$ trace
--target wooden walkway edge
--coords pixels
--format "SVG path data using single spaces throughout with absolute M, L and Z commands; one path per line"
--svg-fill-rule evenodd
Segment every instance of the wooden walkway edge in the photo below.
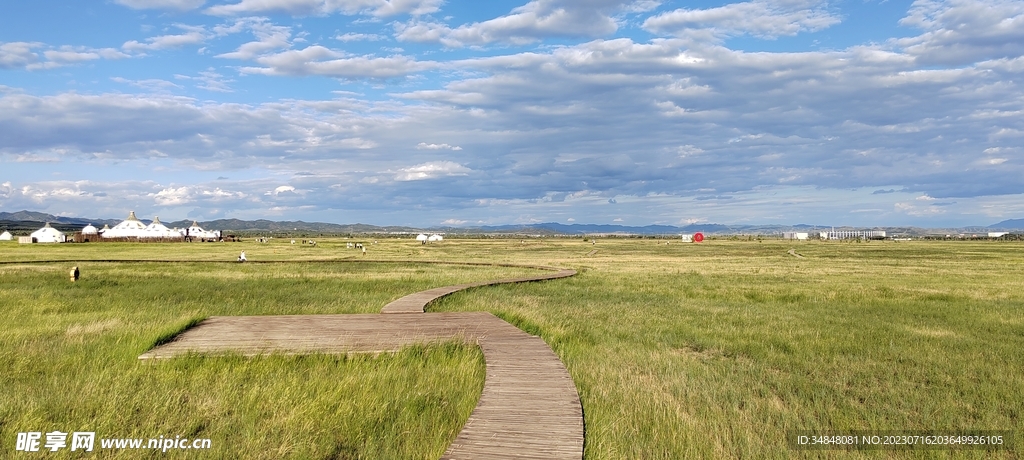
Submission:
M 531 267 L 556 271 L 538 276 L 465 284 L 432 289 L 408 295 L 388 304 L 381 313 L 416 313 L 420 314 L 374 314 L 211 317 L 167 343 L 144 353 L 139 359 L 166 358 L 190 352 L 238 352 L 249 355 L 322 352 L 332 353 L 396 351 L 407 345 L 439 342 L 455 338 L 481 347 L 486 363 L 486 379 L 480 399 L 466 424 L 441 459 L 497 459 L 501 458 L 582 459 L 584 432 L 582 408 L 576 388 L 565 366 L 545 342 L 486 312 L 446 313 L 423 313 L 426 303 L 460 290 L 487 285 L 557 279 L 575 275 L 576 271 L 546 267 Z

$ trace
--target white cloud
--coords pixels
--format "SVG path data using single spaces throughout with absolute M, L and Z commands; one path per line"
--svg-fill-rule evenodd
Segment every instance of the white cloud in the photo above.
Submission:
M 100 59 L 122 59 L 130 56 L 118 50 L 111 48 L 96 49 L 84 47 L 61 46 L 55 49 L 47 49 L 38 54 L 34 50 L 46 46 L 42 43 L 14 42 L 0 44 L 0 69 L 11 68 L 23 68 L 30 70 L 50 69 Z
M 258 40 L 240 45 L 234 52 L 220 54 L 215 57 L 233 59 L 250 60 L 264 54 L 276 50 L 291 48 L 291 29 L 287 27 L 274 25 L 263 19 L 255 19 L 251 20 L 239 20 L 229 32 L 236 32 L 247 27 Z
M 6 43 L 0 43 L 0 69 L 4 69 L 23 68 L 38 61 L 39 57 L 33 50 L 42 46 L 42 43 L 26 42 L 8 42 Z
M 421 142 L 415 147 L 419 150 L 448 150 L 459 151 L 463 149 L 459 146 L 452 146 L 446 143 L 442 144 L 430 144 Z
M 453 48 L 475 45 L 482 45 L 497 42 L 517 44 L 533 43 L 549 37 L 599 37 L 615 32 L 618 26 L 608 13 L 619 7 L 618 2 L 577 2 L 557 0 L 533 0 L 525 5 L 513 9 L 510 14 L 486 21 L 468 24 L 453 28 L 441 23 L 416 19 L 408 22 L 395 24 L 396 39 L 400 41 L 421 42 L 437 42 Z M 603 9 L 601 3 L 607 4 Z
M 437 63 L 427 62 L 420 62 L 410 57 L 399 55 L 385 57 L 365 56 L 351 56 L 318 45 L 314 45 L 300 50 L 290 50 L 258 57 L 253 60 L 262 67 L 249 66 L 240 68 L 240 72 L 252 74 L 301 76 L 308 75 L 317 75 L 350 79 L 384 79 L 400 77 L 437 67 Z
M 746 35 L 762 38 L 772 39 L 782 36 L 791 36 L 803 32 L 819 31 L 839 23 L 840 19 L 826 9 L 826 4 L 813 0 L 778 1 L 774 0 L 758 0 L 750 2 L 734 3 L 720 7 L 705 9 L 679 9 L 650 17 L 644 21 L 643 28 L 653 33 L 663 33 L 687 37 L 714 37 L 720 39 L 729 36 Z
M 225 78 L 224 76 L 218 73 L 213 68 L 209 68 L 205 71 L 200 71 L 197 76 L 189 76 L 176 74 L 175 78 L 183 80 L 189 80 L 197 82 L 197 88 L 215 92 L 229 93 L 234 91 L 229 86 L 234 80 Z
M 186 30 L 185 33 L 165 35 L 147 38 L 145 44 L 134 40 L 126 42 L 122 45 L 122 49 L 131 52 L 143 52 L 149 50 L 162 50 L 182 47 L 188 45 L 196 45 L 204 43 L 209 37 L 208 33 L 200 28 L 182 25 L 177 26 Z
M 283 193 L 294 193 L 296 189 L 292 186 L 286 185 L 276 187 L 273 191 L 264 193 L 267 195 L 275 195 L 273 196 L 279 195 Z
M 122 77 L 112 77 L 111 80 L 120 83 L 143 89 L 149 91 L 153 91 L 164 92 L 177 89 L 182 89 L 181 86 L 169 81 L 158 79 L 128 80 Z
M 334 37 L 335 39 L 343 42 L 360 41 L 378 41 L 386 39 L 386 37 L 382 35 L 376 34 L 371 34 L 353 33 L 349 32 L 344 34 L 338 35 Z
M 947 1 L 925 0 L 915 0 L 906 17 L 900 21 L 900 25 L 917 28 L 925 32 L 920 36 L 896 39 L 893 43 L 926 64 L 959 64 L 972 63 L 994 58 L 1017 57 L 1024 53 L 1024 2 L 1017 0 L 951 0 Z
M 223 16 L 247 15 L 274 12 L 282 12 L 296 16 L 324 16 L 336 13 L 349 15 L 364 14 L 380 17 L 386 17 L 401 14 L 422 15 L 437 12 L 444 0 L 242 0 L 234 4 L 212 6 L 205 11 L 209 14 Z
M 443 177 L 458 176 L 465 176 L 472 170 L 460 164 L 449 161 L 435 161 L 401 169 L 395 177 L 395 181 L 414 181 L 432 179 Z

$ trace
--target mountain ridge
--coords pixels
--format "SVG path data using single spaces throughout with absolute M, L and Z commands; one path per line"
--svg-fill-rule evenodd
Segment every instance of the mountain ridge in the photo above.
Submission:
M 786 225 L 733 225 L 710 223 L 695 223 L 682 226 L 661 225 L 631 226 L 615 224 L 564 224 L 552 222 L 463 227 L 439 226 L 432 227 L 382 226 L 358 223 L 353 224 L 295 221 L 272 221 L 267 219 L 245 220 L 231 218 L 197 222 L 204 228 L 245 233 L 262 232 L 282 233 L 295 232 L 339 234 L 354 233 L 411 233 L 424 231 L 463 234 L 483 233 L 488 234 L 528 234 L 561 235 L 617 234 L 628 235 L 672 235 L 684 233 L 702 232 L 710 234 L 769 234 L 790 231 L 812 232 L 829 230 L 832 226 L 804 224 Z M 94 219 L 56 216 L 45 213 L 24 210 L 13 213 L 0 212 L 0 228 L 11 227 L 19 228 L 46 223 L 65 231 L 73 231 L 90 224 L 100 227 L 104 225 L 116 225 L 121 219 Z M 1009 219 L 992 225 L 954 228 L 925 228 L 901 226 L 879 227 L 862 227 L 842 226 L 833 228 L 846 230 L 857 229 L 873 229 L 884 230 L 891 233 L 912 235 L 971 232 L 984 232 L 990 230 L 1024 230 L 1024 219 Z M 188 227 L 194 220 L 179 220 L 163 223 L 169 227 Z

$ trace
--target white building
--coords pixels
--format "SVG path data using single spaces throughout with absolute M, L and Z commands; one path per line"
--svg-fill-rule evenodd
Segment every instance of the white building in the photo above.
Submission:
M 62 243 L 66 241 L 65 235 L 61 232 L 53 228 L 47 223 L 44 227 L 34 232 L 30 235 L 34 242 L 41 243 Z
M 145 238 L 175 238 L 182 237 L 180 233 L 170 229 L 161 223 L 158 216 L 153 219 L 155 220 L 145 228 Z
M 98 234 L 98 230 L 91 224 L 89 224 L 83 228 L 81 232 L 84 235 L 94 235 Z
M 186 236 L 195 239 L 217 239 L 220 237 L 220 233 L 216 231 L 207 231 L 200 227 L 196 221 L 192 221 L 194 222 L 185 231 L 184 236 Z
M 136 218 L 134 211 L 131 211 L 127 219 L 114 227 L 101 233 L 103 238 L 128 238 L 133 237 L 138 238 L 145 237 L 147 225 Z
M 429 242 L 433 242 L 442 241 L 443 239 L 442 235 L 436 234 L 432 234 L 434 235 L 429 236 L 427 240 Z
M 13 240 L 13 238 L 12 234 L 8 231 L 4 231 L 0 236 L 0 241 L 9 241 Z
M 808 240 L 809 234 L 805 232 L 783 232 L 783 239 L 798 240 Z
M 827 240 L 859 239 L 882 239 L 886 238 L 886 231 L 873 231 L 869 230 L 865 231 L 855 230 L 830 230 L 832 231 L 820 232 L 820 238 Z

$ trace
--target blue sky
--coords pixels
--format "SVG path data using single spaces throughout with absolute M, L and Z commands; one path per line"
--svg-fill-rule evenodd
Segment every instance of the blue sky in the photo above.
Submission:
M 1024 0 L 880 1 L 757 0 L 741 2 L 626 0 L 556 0 L 467 2 L 435 0 L 117 0 L 88 2 L 43 0 L 0 6 L 0 210 L 26 209 L 80 217 L 161 216 L 162 220 L 232 218 L 430 226 L 555 222 L 685 225 L 689 223 L 952 226 L 990 224 L 1024 214 Z

